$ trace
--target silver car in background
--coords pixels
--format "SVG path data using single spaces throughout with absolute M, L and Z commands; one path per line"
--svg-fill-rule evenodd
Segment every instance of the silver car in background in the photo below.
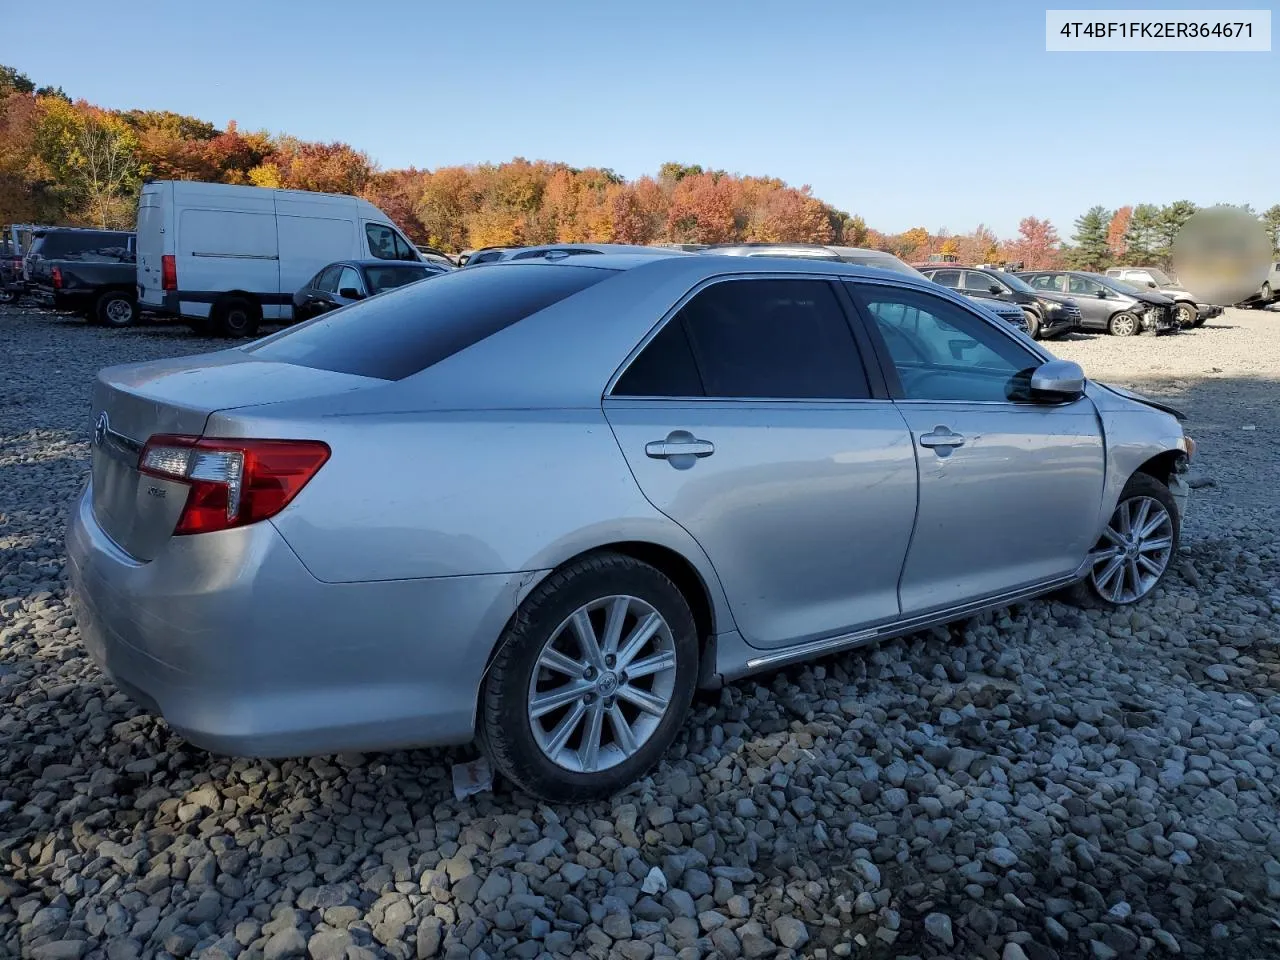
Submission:
M 579 801 L 617 791 L 653 766 L 679 732 L 695 690 L 1063 589 L 1086 603 L 1130 604 L 1154 591 L 1176 554 L 1191 443 L 1168 408 L 1098 384 L 948 290 L 908 276 L 813 259 L 604 252 L 597 255 L 520 260 L 453 272 L 345 307 L 249 344 L 199 356 L 106 368 L 92 387 L 92 475 L 66 534 L 74 605 L 86 647 L 122 689 L 195 744 L 220 753 L 274 757 L 479 741 L 500 772 L 529 793 L 552 800 Z

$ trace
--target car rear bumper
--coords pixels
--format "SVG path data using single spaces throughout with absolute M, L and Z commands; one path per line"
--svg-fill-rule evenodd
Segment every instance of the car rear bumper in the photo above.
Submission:
M 478 691 L 491 648 L 514 609 L 526 573 L 341 584 L 322 583 L 309 573 L 270 522 L 217 533 L 172 538 L 156 561 L 139 562 L 120 549 L 95 521 L 89 488 L 73 513 L 66 539 L 75 616 L 87 651 L 128 696 L 162 717 L 185 739 L 212 752 L 240 756 L 279 757 L 463 743 L 472 739 Z

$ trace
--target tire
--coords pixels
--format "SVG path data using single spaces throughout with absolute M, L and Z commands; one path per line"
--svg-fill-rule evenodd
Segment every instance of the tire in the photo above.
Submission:
M 1137 316 L 1130 312 L 1124 311 L 1111 317 L 1107 327 L 1109 334 L 1116 336 L 1134 336 L 1141 332 L 1141 325 Z
M 653 566 L 617 553 L 589 555 L 548 576 L 521 605 L 503 635 L 480 692 L 478 740 L 496 769 L 524 791 L 549 802 L 579 803 L 608 797 L 647 773 L 660 759 L 680 730 L 692 699 L 698 671 L 699 649 L 696 627 L 688 603 L 673 582 Z M 573 622 L 585 617 L 594 637 L 605 637 L 594 657 L 580 641 Z M 638 626 L 657 615 L 659 628 L 623 661 Z M 626 681 L 625 662 L 656 668 L 633 684 Z M 617 612 L 620 636 L 613 644 L 618 659 L 610 660 L 607 626 Z M 541 704 L 543 712 L 534 718 L 534 702 L 558 691 L 568 697 Z M 647 700 L 656 707 L 665 698 L 660 715 L 640 710 L 636 700 Z
M 1090 554 L 1092 560 L 1088 575 L 1068 591 L 1069 598 L 1080 606 L 1115 608 L 1139 602 L 1151 594 L 1163 579 L 1176 558 L 1180 541 L 1180 519 L 1176 505 L 1167 486 L 1149 474 L 1137 473 L 1129 479 L 1104 532 Z M 1122 545 L 1125 510 L 1131 526 L 1138 520 L 1143 520 L 1143 526 L 1152 531 L 1147 535 L 1129 539 L 1136 547 Z M 1163 511 L 1165 522 L 1153 528 L 1159 519 L 1154 512 L 1157 508 Z M 1117 557 L 1121 560 L 1119 571 L 1111 570 L 1112 564 Z M 1141 564 L 1144 557 L 1158 570 Z M 1166 540 L 1167 546 L 1155 546 Z
M 1041 340 L 1041 320 L 1039 315 L 1034 311 L 1028 310 L 1024 310 L 1027 323 L 1027 334 L 1034 340 Z
M 1265 309 L 1270 304 L 1272 297 L 1272 289 L 1269 282 L 1264 282 L 1260 288 L 1258 302 L 1261 308 Z
M 138 309 L 136 300 L 125 291 L 107 291 L 97 299 L 93 314 L 101 325 L 118 328 L 132 325 L 137 319 Z
M 261 322 L 261 310 L 257 303 L 246 298 L 238 297 L 231 297 L 219 301 L 215 304 L 210 316 L 214 332 L 221 336 L 231 338 L 239 338 L 254 337 Z
M 1185 302 L 1177 302 L 1174 308 L 1174 318 L 1177 325 L 1183 330 L 1191 329 L 1199 325 L 1199 317 L 1198 312 L 1194 304 L 1189 304 Z
M 7 305 L 15 303 L 17 300 L 17 295 L 12 291 L 4 289 L 0 289 L 0 305 Z

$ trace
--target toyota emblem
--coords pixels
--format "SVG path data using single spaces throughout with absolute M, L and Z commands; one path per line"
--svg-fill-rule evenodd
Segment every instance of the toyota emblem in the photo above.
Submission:
M 93 436 L 93 441 L 95 445 L 100 446 L 105 442 L 109 428 L 108 414 L 104 411 L 99 414 L 94 427 Z

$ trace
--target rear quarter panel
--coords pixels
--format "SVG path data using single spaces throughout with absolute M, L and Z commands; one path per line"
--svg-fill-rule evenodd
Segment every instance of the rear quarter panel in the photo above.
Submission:
M 334 455 L 294 502 L 272 521 L 314 576 L 330 583 L 530 572 L 530 583 L 573 556 L 610 544 L 635 541 L 663 546 L 681 555 L 699 572 L 710 594 L 719 630 L 732 622 L 710 562 L 691 536 L 655 509 L 640 493 L 600 408 L 545 411 L 504 410 L 391 414 L 299 420 L 258 420 L 252 408 L 213 414 L 206 435 L 276 435 L 318 439 L 329 443 Z

